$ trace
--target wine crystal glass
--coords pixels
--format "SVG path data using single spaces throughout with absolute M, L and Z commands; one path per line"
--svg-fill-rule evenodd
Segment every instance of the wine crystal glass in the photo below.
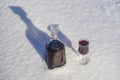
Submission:
M 89 58 L 87 57 L 89 50 L 89 41 L 85 39 L 83 39 L 79 41 L 79 45 L 78 52 L 80 53 L 81 59 L 80 64 L 84 65 L 87 64 L 88 64 L 89 60 Z

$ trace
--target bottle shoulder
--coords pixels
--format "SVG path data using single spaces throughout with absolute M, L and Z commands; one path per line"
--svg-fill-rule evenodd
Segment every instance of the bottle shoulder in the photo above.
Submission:
M 64 44 L 60 41 L 56 39 L 57 40 L 51 40 L 47 43 L 47 47 L 53 50 L 59 50 L 63 48 L 64 48 Z

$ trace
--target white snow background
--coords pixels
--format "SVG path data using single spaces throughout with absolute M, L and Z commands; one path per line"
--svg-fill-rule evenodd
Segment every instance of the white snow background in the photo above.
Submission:
M 0 0 L 0 80 L 120 80 L 120 23 L 120 0 Z M 44 46 L 46 42 L 50 40 L 51 37 L 50 32 L 47 27 L 51 23 L 55 24 L 59 24 L 60 30 L 58 36 L 60 40 L 64 42 L 66 49 L 66 54 L 67 62 L 65 66 L 49 70 L 44 60 L 44 51 L 45 47 Z M 86 65 L 80 65 L 80 61 L 79 57 L 75 52 L 78 48 L 78 41 L 83 38 L 90 40 L 90 53 L 89 51 L 90 58 L 90 62 Z

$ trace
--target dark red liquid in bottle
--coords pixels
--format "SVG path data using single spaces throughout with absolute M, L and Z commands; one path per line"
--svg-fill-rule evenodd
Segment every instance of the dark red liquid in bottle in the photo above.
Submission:
M 89 51 L 89 42 L 86 40 L 83 40 L 79 41 L 79 49 L 78 50 L 80 54 L 84 55 L 88 53 Z
M 46 44 L 46 61 L 49 69 L 53 69 L 52 68 L 64 65 L 66 63 L 65 52 L 65 48 L 63 43 L 58 40 L 54 40 L 50 41 L 50 42 Z

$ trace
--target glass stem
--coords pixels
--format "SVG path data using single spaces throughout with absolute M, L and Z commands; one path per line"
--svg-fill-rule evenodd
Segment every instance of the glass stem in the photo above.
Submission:
M 84 57 L 84 55 L 81 55 L 81 63 L 83 61 Z
M 80 64 L 84 65 L 89 63 L 90 60 L 88 56 L 86 55 L 81 55 L 81 59 Z

